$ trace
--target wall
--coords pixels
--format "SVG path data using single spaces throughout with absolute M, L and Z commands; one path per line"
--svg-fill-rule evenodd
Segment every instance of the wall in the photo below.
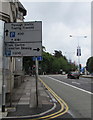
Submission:
M 93 2 L 91 2 L 91 56 L 93 56 Z

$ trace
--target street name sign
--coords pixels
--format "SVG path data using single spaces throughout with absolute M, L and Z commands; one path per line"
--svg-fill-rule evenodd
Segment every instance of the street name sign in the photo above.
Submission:
M 4 43 L 5 47 L 5 56 L 9 56 L 7 57 L 12 56 L 41 56 L 42 52 L 42 22 L 40 21 L 36 21 L 34 22 L 24 22 L 20 23 L 22 22 L 16 23 L 5 23 L 5 38 L 4 42 L 5 44 Z

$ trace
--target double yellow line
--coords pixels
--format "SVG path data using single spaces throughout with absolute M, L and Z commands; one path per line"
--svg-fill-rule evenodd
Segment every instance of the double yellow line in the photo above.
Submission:
M 46 119 L 47 120 L 55 118 L 60 116 L 66 113 L 67 113 L 68 109 L 69 109 L 68 106 L 64 101 L 65 100 L 63 100 L 50 88 L 39 78 L 39 79 L 41 82 L 48 90 L 59 103 L 61 107 L 62 108 L 58 111 L 52 114 L 41 117 L 33 119 L 30 120 L 35 120 Z

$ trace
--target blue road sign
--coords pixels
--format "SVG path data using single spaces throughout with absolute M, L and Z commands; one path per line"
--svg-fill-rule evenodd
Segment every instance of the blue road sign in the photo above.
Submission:
M 15 37 L 15 32 L 10 32 L 10 37 Z
M 37 61 L 42 61 L 43 60 L 42 56 L 37 56 L 39 57 L 33 57 L 32 60 L 34 61 L 39 60 Z
M 7 56 L 11 56 L 11 51 L 5 51 L 5 55 Z

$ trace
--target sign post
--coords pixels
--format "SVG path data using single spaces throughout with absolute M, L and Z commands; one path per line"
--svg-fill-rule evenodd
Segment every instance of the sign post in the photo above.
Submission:
M 10 108 L 12 105 L 12 57 L 10 57 L 9 65 L 10 69 Z
M 35 61 L 36 67 L 36 106 L 38 106 L 38 61 L 42 61 L 43 57 L 42 59 L 42 56 L 37 56 L 39 57 L 33 57 L 32 60 Z
M 4 55 L 8 57 L 12 56 L 12 57 L 16 56 L 14 57 L 23 56 L 41 56 L 42 50 L 42 23 L 41 21 L 37 21 L 35 22 L 31 22 L 15 23 L 5 23 L 5 42 L 4 40 L 5 47 L 5 51 Z
M 36 105 L 38 108 L 38 63 L 37 59 L 35 60 L 36 64 Z
M 40 21 L 37 21 L 33 22 L 24 22 L 20 23 L 22 22 L 16 23 L 5 23 L 5 33 L 4 48 L 5 48 L 4 51 L 4 56 L 9 57 L 16 57 L 21 56 L 19 57 L 28 56 L 33 56 L 37 57 L 38 56 L 42 56 L 42 22 Z M 36 60 L 36 104 L 38 107 L 38 61 L 36 58 L 35 62 Z M 11 97 L 10 105 L 12 105 L 12 99 Z M 10 80 L 10 84 L 11 86 L 11 82 Z M 11 88 L 10 89 L 12 92 Z M 12 96 L 12 93 L 11 94 Z

